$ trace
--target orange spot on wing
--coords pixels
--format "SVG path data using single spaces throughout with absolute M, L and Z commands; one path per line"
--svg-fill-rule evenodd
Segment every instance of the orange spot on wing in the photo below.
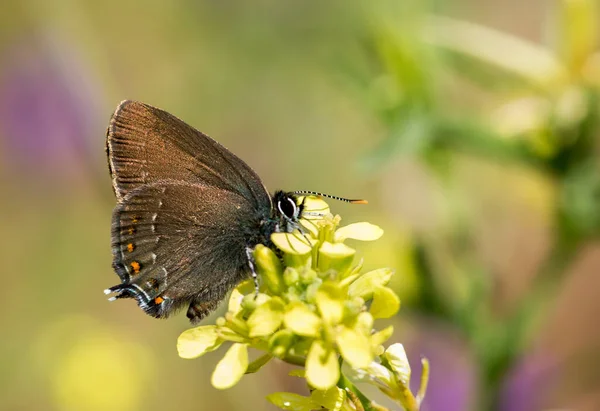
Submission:
M 134 246 L 133 243 L 129 243 L 128 245 L 127 243 L 127 250 L 128 252 L 132 252 L 134 250 Z
M 135 233 L 135 229 L 134 227 L 130 227 L 128 231 L 129 235 L 133 235 Z
M 139 221 L 137 217 L 133 217 L 132 219 L 132 223 L 134 223 L 134 224 L 138 222 Z
M 130 265 L 132 268 L 135 274 L 138 274 L 140 271 L 141 267 L 139 262 L 135 261 L 133 261 Z
M 154 301 L 157 305 L 161 304 L 164 300 L 162 297 L 159 296 L 155 298 Z

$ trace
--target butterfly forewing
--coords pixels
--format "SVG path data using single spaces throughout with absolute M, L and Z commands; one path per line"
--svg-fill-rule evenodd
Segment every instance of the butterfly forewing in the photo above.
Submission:
M 113 266 L 123 283 L 105 291 L 117 294 L 112 298 L 133 297 L 148 314 L 157 317 L 165 317 L 179 307 L 189 304 L 188 317 L 195 322 L 211 311 L 230 289 L 249 272 L 246 250 L 265 240 L 267 235 L 263 223 L 268 220 L 272 212 L 271 198 L 258 176 L 249 166 L 214 140 L 163 110 L 136 101 L 124 101 L 117 108 L 110 121 L 106 141 L 109 167 L 118 203 L 113 213 L 112 234 Z
M 217 142 L 174 116 L 160 109 L 135 101 L 124 101 L 117 108 L 111 119 L 107 134 L 107 151 L 114 191 L 118 200 L 122 200 L 129 191 L 145 184 L 149 184 L 164 180 L 174 180 L 213 186 L 228 191 L 237 193 L 248 200 L 255 207 L 270 207 L 271 201 L 270 196 L 256 173 L 245 163 Z
M 258 232 L 261 217 L 245 197 L 230 191 L 215 187 L 170 180 L 142 186 L 129 191 L 113 212 L 112 233 L 113 264 L 123 283 L 110 289 L 123 297 L 134 297 L 147 313 L 156 317 L 165 317 L 175 309 L 187 304 L 200 308 L 192 311 L 193 320 L 199 319 L 219 302 L 231 287 L 247 275 L 248 265 L 245 249 L 248 245 L 260 241 L 248 233 Z M 206 313 L 201 310 L 203 306 L 207 307 Z

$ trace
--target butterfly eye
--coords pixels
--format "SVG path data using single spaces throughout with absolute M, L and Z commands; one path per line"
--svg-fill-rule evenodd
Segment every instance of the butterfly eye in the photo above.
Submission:
M 278 208 L 281 213 L 289 219 L 293 219 L 297 218 L 297 214 L 298 208 L 293 199 L 289 197 L 286 197 L 278 201 Z

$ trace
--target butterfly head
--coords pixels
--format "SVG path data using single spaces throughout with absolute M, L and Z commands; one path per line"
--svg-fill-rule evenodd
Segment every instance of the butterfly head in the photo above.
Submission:
M 281 191 L 277 191 L 273 197 L 276 218 L 278 221 L 278 228 L 276 231 L 290 232 L 299 227 L 299 219 L 301 218 L 304 205 L 302 201 L 299 205 L 298 202 L 298 198 L 295 194 Z

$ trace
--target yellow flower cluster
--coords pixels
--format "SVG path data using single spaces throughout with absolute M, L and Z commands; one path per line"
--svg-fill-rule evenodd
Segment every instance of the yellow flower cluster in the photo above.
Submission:
M 341 366 L 344 361 L 359 379 L 376 384 L 382 391 L 405 405 L 406 401 L 417 403 L 407 386 L 411 371 L 405 356 L 399 355 L 398 343 L 384 351 L 383 343 L 391 337 L 393 330 L 391 326 L 377 332 L 373 330 L 374 319 L 393 317 L 400 307 L 400 301 L 394 292 L 386 286 L 393 274 L 393 270 L 387 268 L 361 273 L 362 261 L 353 266 L 355 250 L 344 244 L 347 239 L 370 241 L 378 239 L 383 233 L 380 228 L 368 223 L 358 223 L 339 228 L 340 216 L 331 217 L 327 204 L 322 200 L 310 197 L 305 200 L 306 217 L 301 221 L 304 227 L 303 232 L 272 234 L 272 241 L 280 252 L 279 256 L 270 248 L 260 245 L 254 250 L 255 265 L 262 281 L 261 293 L 256 294 L 250 281 L 243 283 L 232 292 L 225 316 L 217 319 L 216 324 L 193 328 L 182 333 L 178 341 L 179 355 L 184 358 L 195 358 L 218 348 L 227 341 L 233 342 L 213 373 L 212 384 L 221 390 L 233 386 L 247 373 L 256 372 L 273 357 L 306 368 L 296 375 L 304 377 L 313 390 L 310 398 L 288 393 L 276 393 L 269 396 L 269 400 L 284 409 L 309 410 L 322 407 L 329 409 L 360 409 L 349 404 L 361 402 L 359 390 L 349 391 L 353 386 L 341 373 Z M 249 346 L 266 353 L 250 364 L 247 356 Z

